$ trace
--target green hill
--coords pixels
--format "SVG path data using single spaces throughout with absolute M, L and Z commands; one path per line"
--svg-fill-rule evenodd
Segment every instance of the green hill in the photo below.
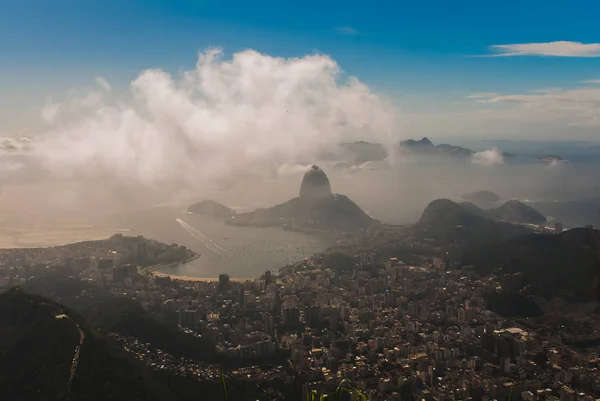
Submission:
M 0 333 L 0 383 L 5 399 L 13 401 L 24 400 L 163 400 L 173 399 L 172 394 L 151 376 L 151 372 L 108 342 L 96 331 L 91 329 L 75 312 L 46 298 L 25 293 L 19 288 L 13 288 L 0 296 L 0 319 L 3 323 Z
M 521 273 L 524 279 L 523 285 L 530 285 L 530 293 L 550 298 L 557 296 L 576 302 L 587 302 L 594 298 L 595 292 L 594 282 L 598 269 L 598 246 L 600 239 L 600 231 L 591 229 L 576 228 L 557 235 L 551 234 L 532 234 L 516 238 L 472 251 L 465 256 L 465 263 L 471 264 L 482 274 L 487 274 L 493 271 L 503 274 Z
M 459 204 L 447 199 L 438 199 L 431 202 L 425 209 L 415 228 L 418 234 L 431 238 L 442 244 L 457 242 L 463 245 L 466 249 L 497 244 L 509 239 L 531 233 L 531 230 L 524 227 L 508 223 L 496 221 L 482 214 L 482 210 L 471 204 Z
M 498 207 L 487 211 L 484 213 L 489 217 L 495 219 L 513 222 L 532 224 L 538 224 L 545 223 L 547 220 L 545 216 L 532 207 L 516 200 L 511 200 Z
M 206 200 L 201 202 L 194 204 L 188 207 L 187 210 L 190 213 L 211 217 L 218 219 L 228 220 L 238 213 L 232 209 L 221 204 L 215 201 L 210 200 Z

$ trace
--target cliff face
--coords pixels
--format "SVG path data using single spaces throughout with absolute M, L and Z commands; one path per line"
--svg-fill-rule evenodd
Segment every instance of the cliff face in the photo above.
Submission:
M 325 173 L 317 166 L 312 166 L 310 170 L 305 173 L 300 188 L 299 197 L 303 199 L 319 199 L 326 198 L 332 195 L 330 183 Z

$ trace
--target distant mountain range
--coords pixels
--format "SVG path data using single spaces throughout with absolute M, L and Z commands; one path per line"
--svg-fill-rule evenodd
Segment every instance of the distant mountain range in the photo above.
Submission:
M 340 143 L 339 152 L 335 153 L 330 153 L 322 155 L 322 159 L 327 160 L 343 160 L 351 165 L 357 165 L 368 162 L 384 161 L 389 155 L 389 149 L 386 149 L 382 144 L 363 141 Z M 456 145 L 446 144 L 441 144 L 435 145 L 428 137 L 424 137 L 419 140 L 409 139 L 398 143 L 397 151 L 406 154 L 437 156 L 456 158 L 471 158 L 476 152 L 475 150 Z M 503 152 L 503 156 L 507 158 L 515 156 L 511 153 Z
M 435 145 L 426 137 L 421 138 L 423 139 L 417 140 L 411 139 L 399 142 L 401 151 L 417 154 L 428 155 L 435 155 L 457 157 L 465 157 L 463 158 L 471 157 L 476 151 L 464 147 L 445 144 Z
M 470 216 L 473 216 L 512 223 L 535 224 L 540 224 L 546 222 L 547 218 L 542 214 L 530 206 L 516 200 L 510 200 L 495 208 L 485 210 L 470 202 L 456 203 L 446 199 L 439 199 L 430 203 L 423 213 L 419 222 L 437 220 L 441 217 L 452 217 L 458 225 L 464 220 L 469 220 Z
M 545 155 L 547 156 L 538 157 L 536 160 L 540 162 L 550 163 L 554 163 L 558 162 L 565 161 L 564 159 L 559 156 L 555 155 Z
M 414 154 L 427 155 L 433 155 L 460 158 L 468 158 L 474 155 L 476 151 L 471 149 L 455 145 L 445 144 L 434 145 L 433 142 L 426 137 L 419 140 L 410 139 L 400 142 L 400 149 L 402 151 Z M 511 153 L 503 152 L 503 157 L 515 157 Z

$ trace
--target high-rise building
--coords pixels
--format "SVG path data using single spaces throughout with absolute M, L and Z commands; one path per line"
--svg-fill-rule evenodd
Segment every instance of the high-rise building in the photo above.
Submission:
M 556 222 L 554 228 L 554 229 L 555 234 L 559 234 L 562 233 L 563 229 L 563 224 L 560 222 Z
M 502 373 L 510 373 L 510 358 L 508 357 L 502 357 L 500 360 L 500 369 Z
M 294 325 L 299 323 L 300 317 L 300 312 L 298 308 L 284 308 L 283 311 L 283 317 L 282 315 L 284 325 Z
M 179 326 L 193 330 L 195 330 L 198 328 L 199 318 L 199 314 L 197 309 L 179 309 L 178 322 Z
M 321 309 L 319 306 L 314 305 L 305 308 L 305 321 L 307 325 L 314 328 L 319 327 L 319 323 L 320 319 Z
M 218 286 L 219 292 L 224 292 L 228 290 L 229 288 L 229 279 L 230 279 L 229 275 L 225 274 L 220 274 L 219 277 L 219 281 Z
M 264 331 L 269 334 L 273 333 L 274 327 L 273 315 L 266 313 L 263 315 L 263 319 Z
M 147 259 L 147 243 L 143 236 L 140 240 L 131 244 L 132 260 L 133 265 L 138 265 Z
M 264 275 L 265 279 L 265 286 L 269 286 L 272 282 L 272 274 L 270 270 L 267 270 Z

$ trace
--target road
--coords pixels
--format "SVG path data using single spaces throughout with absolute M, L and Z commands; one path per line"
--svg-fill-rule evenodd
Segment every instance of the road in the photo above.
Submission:
M 70 370 L 70 375 L 68 383 L 69 389 L 70 390 L 71 383 L 75 375 L 77 369 L 81 348 L 85 339 L 85 334 L 79 325 L 74 321 L 67 315 L 63 313 L 63 314 L 56 315 L 56 319 L 63 319 L 65 318 L 71 320 L 75 325 L 79 333 L 79 340 L 78 344 L 75 348 Z

